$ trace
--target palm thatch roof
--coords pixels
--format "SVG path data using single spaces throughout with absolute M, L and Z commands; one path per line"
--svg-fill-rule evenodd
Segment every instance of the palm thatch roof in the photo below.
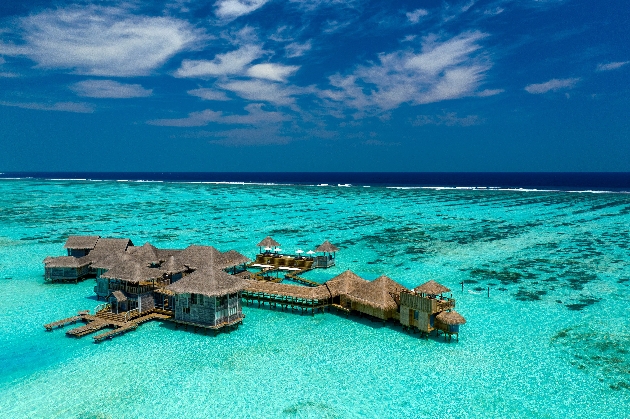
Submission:
M 190 245 L 177 255 L 178 261 L 189 267 L 191 269 L 196 270 L 201 268 L 214 266 L 215 262 L 219 260 L 222 252 L 211 246 Z
M 261 281 L 249 280 L 245 280 L 245 291 L 263 293 L 297 298 L 308 299 L 326 300 L 331 296 L 326 286 L 310 287 Z
M 167 261 L 170 256 L 174 256 L 176 257 L 183 251 L 180 249 L 156 249 L 156 253 L 158 257 L 159 260 L 162 260 Z
M 336 297 L 342 295 L 348 295 L 354 288 L 359 287 L 368 282 L 351 271 L 348 270 L 329 280 L 325 283 L 330 291 L 332 297 Z
M 450 292 L 450 289 L 440 284 L 433 280 L 431 280 L 415 288 L 414 292 L 421 294 L 438 295 L 446 292 Z
M 71 256 L 62 256 L 60 257 L 47 257 L 44 261 L 45 267 L 50 268 L 77 268 L 89 265 L 91 261 L 88 257 L 84 256 L 85 257 L 78 258 Z
M 110 296 L 113 296 L 116 300 L 119 303 L 127 300 L 127 298 L 123 292 L 119 290 L 117 290 L 110 293 Z
M 325 240 L 322 244 L 315 249 L 316 252 L 326 252 L 331 253 L 339 251 L 339 248 L 335 246 L 327 240 Z
M 166 289 L 177 294 L 201 294 L 209 297 L 226 295 L 236 293 L 243 290 L 246 287 L 244 281 L 238 277 L 230 275 L 219 269 L 207 267 L 198 270 L 178 281 L 166 287 Z
M 110 238 L 99 238 L 94 247 L 94 251 L 105 251 L 110 252 L 121 251 L 125 252 L 129 246 L 134 246 L 131 240 L 127 238 L 120 239 Z
M 158 269 L 153 268 L 149 268 L 144 264 L 132 261 L 125 261 L 113 267 L 101 275 L 102 278 L 115 279 L 122 281 L 133 283 L 149 282 L 149 281 L 163 278 L 164 272 Z
M 280 247 L 280 243 L 279 243 L 269 236 L 268 236 L 260 242 L 257 246 L 260 247 Z
M 449 312 L 445 311 L 440 313 L 436 316 L 436 319 L 441 322 L 448 325 L 456 325 L 465 324 L 466 322 L 465 318 L 458 313 L 454 310 Z
M 371 282 L 367 281 L 359 286 L 356 286 L 349 292 L 348 297 L 353 300 L 358 301 L 366 305 L 378 308 L 385 311 L 390 310 L 397 310 L 398 304 L 392 295 L 399 295 L 401 291 L 406 290 L 406 288 L 394 281 L 388 277 L 383 275 Z
M 185 265 L 180 262 L 176 260 L 174 256 L 169 256 L 166 261 L 162 263 L 159 269 L 164 272 L 170 275 L 185 272 L 187 269 Z
M 93 249 L 101 236 L 95 235 L 97 236 L 92 236 L 72 235 L 74 236 L 69 236 L 64 246 L 65 249 Z
M 215 266 L 222 269 L 239 265 L 251 262 L 251 259 L 250 259 L 237 251 L 233 250 L 228 251 L 221 254 L 217 261 L 215 261 Z
M 91 268 L 100 269 L 110 269 L 126 260 L 129 260 L 129 255 L 124 252 L 119 252 L 109 253 L 104 251 L 100 252 L 93 251 L 88 255 L 84 257 L 88 258 L 91 262 Z
M 133 246 L 128 248 L 127 251 L 132 257 L 136 261 L 147 264 L 150 263 L 159 263 L 159 258 L 157 254 L 157 249 L 152 245 L 148 241 L 144 245 L 140 246 Z

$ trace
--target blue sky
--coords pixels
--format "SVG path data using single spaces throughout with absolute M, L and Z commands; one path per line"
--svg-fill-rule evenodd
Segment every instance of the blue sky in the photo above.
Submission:
M 630 101 L 630 10 L 621 3 L 578 0 L 411 1 L 323 0 L 113 1 L 75 2 L 36 0 L 0 4 L 0 171 L 630 171 Z

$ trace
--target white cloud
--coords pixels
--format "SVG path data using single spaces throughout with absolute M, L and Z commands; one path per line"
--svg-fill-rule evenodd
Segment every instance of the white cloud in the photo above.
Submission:
M 566 89 L 570 89 L 574 87 L 580 80 L 580 78 L 570 78 L 566 79 L 552 79 L 544 83 L 536 84 L 531 84 L 525 87 L 525 89 L 528 93 L 535 94 L 541 94 L 546 93 L 550 91 L 556 91 Z
M 223 124 L 250 125 L 263 125 L 277 123 L 288 120 L 289 117 L 279 112 L 267 112 L 262 109 L 263 104 L 249 104 L 244 108 L 248 113 L 244 115 L 225 115 L 220 111 L 207 110 L 189 113 L 187 118 L 169 119 L 162 119 L 147 121 L 151 125 L 181 127 L 194 127 L 205 126 L 212 122 Z
M 379 55 L 379 63 L 371 66 L 360 66 L 349 76 L 334 75 L 329 79 L 332 86 L 337 88 L 320 92 L 321 97 L 364 111 L 371 109 L 391 110 L 403 103 L 422 104 L 474 95 L 477 88 L 481 83 L 490 65 L 480 53 L 481 46 L 477 43 L 486 36 L 479 32 L 467 32 L 441 42 L 434 36 L 425 37 L 420 54 L 407 50 Z
M 5 106 L 16 107 L 26 109 L 49 111 L 57 111 L 79 113 L 92 113 L 94 110 L 91 104 L 79 102 L 65 102 L 47 103 L 25 102 L 10 102 L 0 101 L 0 106 Z
M 597 66 L 597 71 L 608 71 L 617 69 L 622 67 L 630 63 L 630 61 L 626 61 L 622 62 L 618 62 L 602 63 Z
M 214 4 L 217 8 L 216 12 L 217 16 L 227 19 L 236 18 L 240 16 L 248 14 L 258 9 L 268 2 L 268 0 L 220 0 Z
M 110 80 L 83 80 L 85 81 L 77 82 L 70 86 L 70 89 L 80 96 L 96 98 L 126 98 L 147 97 L 152 95 L 152 90 L 143 88 L 140 84 L 125 84 Z
M 417 9 L 412 12 L 407 12 L 406 15 L 409 21 L 414 24 L 419 22 L 421 17 L 427 16 L 428 15 L 428 11 L 424 9 Z
M 480 125 L 484 121 L 477 115 L 468 115 L 464 117 L 458 117 L 455 112 L 450 112 L 442 115 L 419 115 L 412 121 L 412 125 L 416 126 L 433 125 L 460 126 L 467 126 Z
M 226 75 L 235 75 L 243 73 L 245 67 L 253 61 L 261 56 L 263 52 L 260 46 L 254 45 L 245 45 L 237 50 L 228 52 L 223 54 L 217 54 L 213 60 L 184 60 L 175 74 L 176 77 L 214 77 Z
M 289 44 L 285 47 L 285 53 L 286 57 L 291 58 L 299 57 L 304 55 L 308 51 L 312 48 L 311 41 L 308 41 L 304 43 L 298 43 L 294 42 Z
M 233 92 L 245 99 L 253 101 L 263 101 L 273 103 L 277 105 L 291 105 L 295 101 L 293 96 L 302 93 L 302 90 L 294 87 L 282 85 L 282 84 L 264 80 L 236 80 L 219 84 L 219 87 Z
M 476 96 L 481 97 L 487 97 L 496 95 L 504 92 L 506 90 L 502 89 L 486 89 L 477 93 Z
M 168 17 L 147 17 L 130 15 L 127 11 L 121 9 L 92 6 L 50 10 L 23 18 L 21 22 L 22 36 L 26 44 L 19 47 L 3 46 L 14 54 L 23 54 L 35 61 L 40 67 L 73 69 L 78 74 L 106 76 L 129 76 L 146 75 L 162 65 L 171 57 L 199 39 L 197 31 L 187 22 Z
M 274 81 L 285 82 L 286 78 L 294 74 L 300 67 L 298 66 L 289 66 L 271 63 L 265 63 L 263 64 L 258 64 L 253 66 L 248 69 L 246 74 L 251 77 L 270 80 Z
M 206 88 L 197 88 L 199 89 L 190 90 L 186 92 L 190 95 L 195 96 L 205 100 L 218 101 L 228 101 L 231 99 L 223 91 L 219 91 L 214 89 Z

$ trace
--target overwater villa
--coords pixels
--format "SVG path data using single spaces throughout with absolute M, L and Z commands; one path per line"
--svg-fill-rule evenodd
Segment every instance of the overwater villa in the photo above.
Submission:
M 443 296 L 451 290 L 431 280 L 410 291 L 385 275 L 370 282 L 348 270 L 321 284 L 299 276 L 308 270 L 334 266 L 337 247 L 328 241 L 306 253 L 300 249 L 293 254 L 283 252 L 278 242 L 268 236 L 258 244 L 259 251 L 254 261 L 234 250 L 222 252 L 211 246 L 191 245 L 184 249 L 159 249 L 148 243 L 135 247 L 130 239 L 114 239 L 95 236 L 70 236 L 65 245 L 69 255 L 45 259 L 45 280 L 76 282 L 94 276 L 96 283 L 94 290 L 97 298 L 105 301 L 92 311 L 84 310 L 73 316 L 44 326 L 49 330 L 82 320 L 86 325 L 69 330 L 66 334 L 79 337 L 107 328 L 113 329 L 94 336 L 96 342 L 134 329 L 143 322 L 156 319 L 202 330 L 233 329 L 243 322 L 242 303 L 313 314 L 333 308 L 347 314 L 354 312 L 372 319 L 400 323 L 404 328 L 427 335 L 434 331 L 447 337 L 458 336 L 460 326 L 466 320 L 454 310 L 456 300 Z M 285 280 L 302 284 L 281 283 Z

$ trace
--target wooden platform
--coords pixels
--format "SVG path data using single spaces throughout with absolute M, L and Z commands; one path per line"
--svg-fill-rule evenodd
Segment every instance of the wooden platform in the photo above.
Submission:
M 93 337 L 95 342 L 99 342 L 105 339 L 109 339 L 135 329 L 141 324 L 153 320 L 166 320 L 172 318 L 172 313 L 162 310 L 153 310 L 142 315 L 135 313 L 125 316 L 126 313 L 117 314 L 103 311 L 92 315 L 87 311 L 82 311 L 77 315 L 44 325 L 47 331 L 80 321 L 85 322 L 86 324 L 67 331 L 65 335 L 79 338 L 106 328 L 112 328 L 112 330 L 99 334 Z

